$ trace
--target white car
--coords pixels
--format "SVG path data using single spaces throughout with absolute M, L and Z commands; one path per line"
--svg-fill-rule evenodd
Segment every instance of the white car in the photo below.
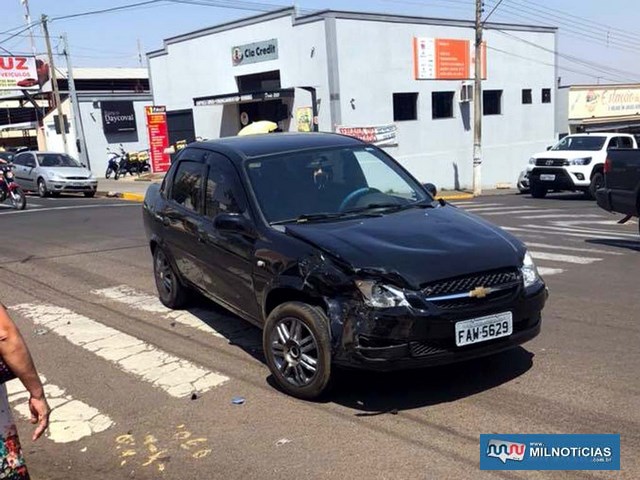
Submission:
M 543 198 L 549 190 L 558 191 L 582 191 L 590 197 L 594 199 L 596 190 L 604 186 L 604 165 L 608 150 L 624 148 L 638 148 L 634 135 L 617 133 L 585 133 L 568 135 L 545 152 L 536 154 L 529 160 L 531 170 L 528 177 L 531 194 L 534 198 Z

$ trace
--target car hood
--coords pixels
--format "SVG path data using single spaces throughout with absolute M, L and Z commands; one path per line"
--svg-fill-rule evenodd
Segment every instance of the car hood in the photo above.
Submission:
M 91 176 L 91 172 L 87 169 L 83 167 L 42 167 L 47 173 L 51 172 L 64 177 L 80 177 L 87 178 Z
M 401 277 L 409 288 L 418 289 L 423 284 L 448 278 L 507 267 L 520 267 L 525 249 L 524 245 L 513 236 L 471 214 L 452 206 L 448 205 L 443 207 L 407 210 L 378 217 L 370 217 L 326 223 L 292 224 L 286 226 L 285 232 L 307 242 L 347 263 L 355 270 L 391 278 Z
M 575 150 L 559 150 L 553 151 L 549 150 L 551 151 L 547 151 L 533 155 L 533 158 L 564 159 L 571 159 L 588 157 L 592 157 L 600 152 L 599 151 L 587 150 L 583 151 Z

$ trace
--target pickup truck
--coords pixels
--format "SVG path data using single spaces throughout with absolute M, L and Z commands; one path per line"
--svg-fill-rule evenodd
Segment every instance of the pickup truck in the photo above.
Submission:
M 535 198 L 543 198 L 550 191 L 583 191 L 589 198 L 595 198 L 597 190 L 604 185 L 604 166 L 608 151 L 619 149 L 638 149 L 635 137 L 629 134 L 613 133 L 586 133 L 568 135 L 543 153 L 536 154 L 528 161 L 532 168 L 528 176 L 531 194 Z
M 605 180 L 604 188 L 599 189 L 596 193 L 597 205 L 607 211 L 620 213 L 626 216 L 619 223 L 624 223 L 634 216 L 640 216 L 640 152 L 633 149 L 624 149 L 609 152 L 604 166 Z

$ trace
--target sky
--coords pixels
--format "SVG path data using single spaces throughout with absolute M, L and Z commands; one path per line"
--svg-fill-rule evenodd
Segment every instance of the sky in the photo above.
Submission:
M 293 5 L 289 0 L 168 0 L 119 11 L 55 20 L 56 17 L 138 3 L 144 0 L 29 0 L 32 21 L 39 20 L 43 13 L 51 19 L 50 30 L 54 51 L 61 52 L 60 34 L 66 34 L 69 41 L 69 50 L 74 67 L 127 67 L 145 65 L 145 59 L 138 55 L 138 41 L 144 52 L 160 48 L 165 38 L 235 19 L 257 14 L 268 9 Z M 496 4 L 500 3 L 490 16 L 490 21 L 554 26 L 558 27 L 558 61 L 561 84 L 598 83 L 640 83 L 640 65 L 637 52 L 640 48 L 640 34 L 637 29 L 637 0 L 484 0 L 484 16 L 488 15 Z M 329 9 L 377 12 L 472 20 L 475 12 L 475 0 L 296 0 L 295 5 L 302 11 Z M 0 51 L 6 49 L 16 55 L 32 52 L 27 32 L 8 38 L 26 25 L 22 0 L 0 0 Z M 33 30 L 38 54 L 46 52 L 39 24 Z

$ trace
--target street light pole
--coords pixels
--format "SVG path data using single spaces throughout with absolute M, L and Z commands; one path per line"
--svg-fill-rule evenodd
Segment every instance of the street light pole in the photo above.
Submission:
M 474 74 L 474 134 L 473 157 L 473 194 L 476 196 L 481 194 L 482 190 L 481 176 L 482 154 L 482 67 L 481 59 L 482 53 L 482 0 L 476 0 L 475 25 L 475 51 Z

